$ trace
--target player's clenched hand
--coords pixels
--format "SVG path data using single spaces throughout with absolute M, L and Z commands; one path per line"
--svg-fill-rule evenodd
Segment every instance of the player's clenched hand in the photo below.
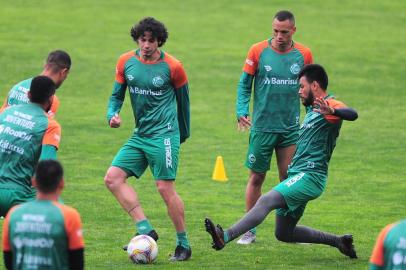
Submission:
M 334 114 L 334 108 L 330 107 L 324 99 L 320 98 L 316 98 L 314 102 L 315 106 L 315 107 L 319 107 L 312 110 L 321 114 L 326 115 Z
M 121 123 L 121 119 L 119 115 L 117 114 L 116 114 L 111 118 L 110 123 L 109 122 L 111 128 L 116 128 L 120 127 Z
M 250 116 L 241 116 L 238 120 L 237 127 L 239 131 L 244 131 L 245 129 L 249 129 L 251 126 L 251 121 L 249 117 Z

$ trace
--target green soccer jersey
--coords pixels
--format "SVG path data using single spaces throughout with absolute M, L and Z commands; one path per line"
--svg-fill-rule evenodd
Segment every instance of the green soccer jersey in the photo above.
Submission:
M 83 248 L 83 242 L 80 217 L 78 213 L 75 209 L 52 201 L 44 200 L 38 200 L 22 204 L 12 209 L 5 220 L 3 230 L 3 250 L 13 253 L 13 269 L 62 269 L 60 270 L 69 269 L 69 264 L 68 251 Z
M 287 172 L 292 173 L 304 172 L 319 173 L 327 176 L 328 170 L 328 164 L 336 144 L 336 142 L 342 122 L 340 118 L 330 115 L 323 115 L 317 112 L 314 112 L 312 107 L 306 108 L 307 112 L 299 131 L 299 138 L 297 144 L 297 148 L 292 161 Z M 328 95 L 325 99 L 328 105 L 336 109 L 339 108 L 345 107 L 345 105 L 329 96 Z
M 370 259 L 370 270 L 406 270 L 406 220 L 401 220 L 403 221 L 397 223 L 391 224 L 387 226 L 382 230 L 377 239 L 372 255 Z
M 146 63 L 141 59 L 138 50 L 125 53 L 119 58 L 116 69 L 116 78 L 112 95 L 109 101 L 107 117 L 108 122 L 117 113 L 119 113 L 124 100 L 126 89 L 128 89 L 135 119 L 135 132 L 141 136 L 149 137 L 160 135 L 176 135 L 180 134 L 181 140 L 189 137 L 189 99 L 187 78 L 181 63 L 167 53 L 161 52 L 161 56 L 159 60 L 153 63 Z
M 23 81 L 15 85 L 10 91 L 7 98 L 7 102 L 9 106 L 17 105 L 21 104 L 25 104 L 29 103 L 29 98 L 28 100 L 27 92 L 29 91 L 33 77 L 28 79 Z
M 28 192 L 34 191 L 31 185 L 31 178 L 33 175 L 35 167 L 39 159 L 43 142 L 48 140 L 47 144 L 53 145 L 57 148 L 59 144 L 60 127 L 54 120 L 49 118 L 44 111 L 39 105 L 32 103 L 28 104 L 13 106 L 5 110 L 0 116 L 0 188 L 18 189 Z
M 7 97 L 4 103 L 0 109 L 0 113 L 6 108 L 11 106 L 25 104 L 29 103 L 29 100 L 27 94 L 29 92 L 31 84 L 33 78 L 29 78 L 29 79 L 24 80 L 13 86 L 9 92 Z M 59 107 L 59 101 L 56 95 L 54 95 L 51 106 L 48 112 L 48 115 L 53 116 L 55 115 Z
M 249 52 L 243 68 L 243 73 L 239 84 L 236 108 L 237 112 L 237 118 L 249 115 L 249 104 L 251 95 L 252 79 L 254 77 L 254 95 L 252 125 L 251 129 L 256 131 L 267 132 L 283 132 L 297 130 L 299 126 L 300 103 L 298 93 L 299 86 L 298 81 L 298 75 L 303 66 L 312 62 L 312 56 L 309 49 L 298 43 L 294 43 L 291 49 L 286 52 L 280 52 L 271 47 L 271 39 L 256 44 L 252 46 Z

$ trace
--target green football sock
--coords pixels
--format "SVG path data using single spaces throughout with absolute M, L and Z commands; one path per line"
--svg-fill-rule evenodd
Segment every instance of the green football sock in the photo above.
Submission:
M 256 230 L 257 232 L 256 227 L 253 228 L 249 230 L 249 231 L 254 234 L 256 234 Z
M 227 243 L 229 242 L 229 236 L 227 232 L 225 230 L 223 234 L 223 238 L 226 244 Z
M 187 249 L 190 248 L 190 244 L 188 239 L 187 237 L 187 233 L 185 232 L 177 232 L 176 235 L 177 236 L 176 245 L 179 246 L 179 245 Z
M 152 232 L 153 228 L 151 224 L 148 220 L 149 219 L 145 219 L 138 222 L 136 222 L 136 229 L 139 234 L 148 234 L 151 230 Z

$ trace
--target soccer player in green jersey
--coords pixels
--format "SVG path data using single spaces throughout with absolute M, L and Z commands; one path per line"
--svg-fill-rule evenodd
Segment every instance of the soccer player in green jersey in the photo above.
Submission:
M 379 234 L 370 259 L 369 270 L 406 270 L 406 219 L 399 222 L 387 225 Z
M 48 77 L 53 80 L 55 84 L 57 89 L 60 87 L 67 77 L 69 73 L 71 66 L 71 59 L 68 53 L 62 50 L 56 50 L 49 53 L 44 66 L 43 70 L 40 75 Z M 31 83 L 33 78 L 29 78 L 14 85 L 8 94 L 5 101 L 0 109 L 0 113 L 6 108 L 10 106 L 29 103 L 29 100 L 27 94 L 30 88 Z M 54 116 L 59 108 L 59 101 L 56 94 L 53 99 L 52 104 L 48 112 L 49 116 Z
M 184 204 L 175 189 L 175 183 L 180 145 L 190 136 L 189 111 L 189 94 L 187 78 L 182 64 L 172 56 L 160 49 L 164 44 L 168 36 L 167 30 L 163 24 L 151 17 L 146 17 L 131 29 L 131 34 L 139 49 L 128 51 L 119 58 L 116 68 L 116 78 L 108 106 L 107 119 L 111 128 L 118 128 L 121 123 L 120 113 L 127 87 L 129 92 L 134 115 L 136 127 L 132 136 L 126 144 L 119 150 L 105 176 L 105 183 L 123 208 L 131 217 L 134 221 L 138 234 L 146 234 L 157 240 L 158 236 L 152 225 L 145 215 L 135 191 L 127 182 L 127 178 L 132 176 L 139 178 L 149 165 L 155 181 L 157 189 L 166 204 L 169 216 L 175 226 L 177 239 L 175 252 L 171 259 L 173 261 L 181 261 L 189 259 L 191 255 L 191 250 L 185 227 Z
M 38 191 L 36 200 L 31 202 L 25 203 L 12 208 L 6 218 L 3 225 L 3 252 L 6 269 L 62 269 L 80 270 L 84 268 L 84 243 L 82 235 L 81 222 L 79 213 L 74 209 L 68 206 L 58 203 L 58 198 L 64 188 L 63 169 L 59 162 L 54 160 L 45 160 L 39 162 L 33 180 L 33 184 Z
M 69 73 L 71 66 L 71 59 L 69 54 L 62 50 L 56 50 L 49 53 L 45 63 L 44 68 L 40 75 L 49 77 L 56 85 L 56 89 L 58 89 L 66 79 Z M 9 92 L 4 103 L 0 109 L 0 113 L 8 107 L 23 104 L 27 104 L 29 101 L 27 94 L 30 88 L 31 83 L 33 78 L 30 78 L 15 84 Z M 40 159 L 44 159 L 49 158 L 52 153 L 56 153 L 54 146 L 51 144 L 44 144 L 42 148 Z M 59 107 L 60 103 L 58 97 L 54 95 L 51 105 L 47 112 L 49 116 L 54 117 Z M 56 156 L 52 157 L 56 159 Z
M 305 65 L 313 62 L 311 51 L 303 45 L 292 40 L 292 36 L 296 31 L 294 15 L 288 11 L 279 11 L 274 17 L 272 26 L 274 35 L 269 39 L 265 40 L 253 45 L 249 50 L 238 86 L 236 108 L 239 130 L 250 128 L 250 134 L 249 144 L 245 166 L 250 169 L 248 182 L 246 188 L 246 211 L 250 210 L 261 195 L 262 184 L 270 167 L 270 163 L 273 151 L 275 151 L 280 181 L 287 179 L 287 168 L 294 154 L 298 137 L 300 104 L 297 92 L 299 87 L 298 80 L 299 71 Z M 249 231 L 236 243 L 243 244 L 250 244 L 256 241 L 256 227 Z M 254 84 L 254 95 L 252 123 L 249 114 L 249 105 L 251 97 L 253 82 Z
M 56 87 L 54 82 L 48 77 L 44 76 L 38 76 L 33 79 L 28 93 L 27 93 L 30 103 L 8 107 L 4 112 L 0 114 L 0 216 L 4 216 L 13 205 L 32 200 L 35 198 L 35 190 L 31 184 L 31 179 L 34 173 L 34 169 L 41 155 L 45 154 L 41 151 L 46 144 L 51 147 L 44 158 L 49 159 L 56 158 L 56 152 L 58 148 L 61 134 L 61 127 L 55 120 L 46 113 L 51 106 Z
M 338 248 L 341 253 L 352 258 L 356 258 L 352 235 L 339 236 L 317 230 L 297 224 L 304 212 L 307 203 L 320 196 L 325 187 L 327 179 L 328 164 L 335 146 L 341 125 L 343 120 L 355 120 L 358 116 L 356 111 L 347 107 L 341 102 L 336 100 L 326 92 L 328 84 L 328 77 L 323 67 L 315 64 L 305 65 L 299 74 L 299 93 L 302 103 L 307 108 L 307 113 L 300 128 L 296 152 L 289 167 L 287 179 L 280 183 L 269 192 L 261 196 L 253 208 L 239 221 L 224 232 L 220 225 L 215 226 L 209 218 L 205 219 L 206 230 L 212 237 L 214 249 L 220 250 L 228 243 L 248 230 L 260 224 L 272 210 L 277 209 L 275 235 L 278 240 L 285 242 L 313 243 L 329 245 Z

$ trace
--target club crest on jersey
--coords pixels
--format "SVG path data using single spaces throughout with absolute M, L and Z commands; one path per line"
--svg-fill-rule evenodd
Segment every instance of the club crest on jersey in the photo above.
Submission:
M 127 76 L 128 80 L 131 81 L 135 78 L 130 74 L 128 75 Z
M 255 163 L 256 159 L 255 155 L 251 153 L 250 155 L 249 153 L 248 159 L 251 164 Z
M 296 63 L 294 63 L 290 68 L 291 73 L 294 74 L 298 74 L 300 71 L 300 66 Z
M 159 76 L 157 76 L 153 78 L 152 82 L 155 87 L 162 87 L 164 83 L 164 80 Z
M 264 65 L 265 70 L 268 72 L 272 70 L 272 67 L 269 65 Z

